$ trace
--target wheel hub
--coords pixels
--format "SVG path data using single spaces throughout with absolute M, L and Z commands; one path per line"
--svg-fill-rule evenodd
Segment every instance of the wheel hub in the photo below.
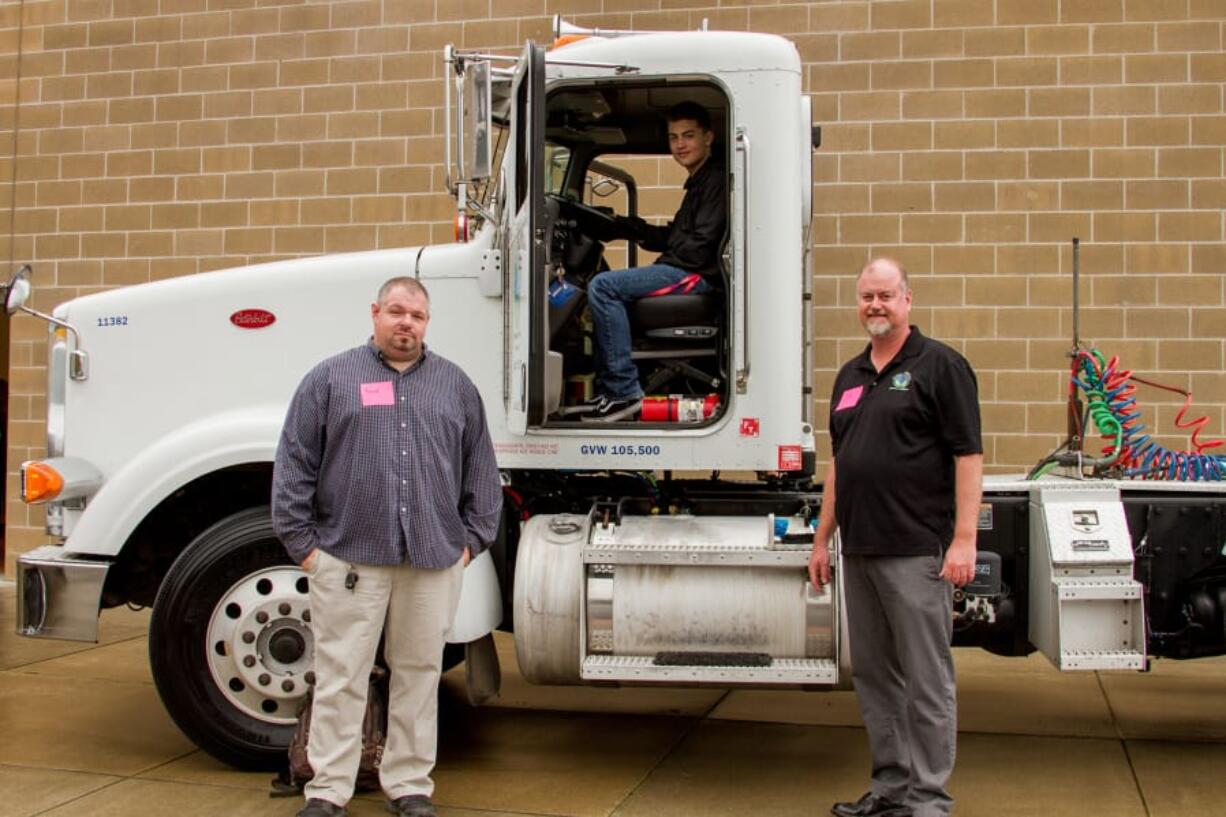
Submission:
M 269 723 L 286 724 L 295 722 L 301 702 L 314 679 L 312 674 L 313 648 L 307 578 L 297 566 L 282 565 L 258 571 L 241 579 L 221 596 L 210 617 L 207 647 L 211 672 L 219 690 L 230 702 L 249 716 Z
M 285 665 L 291 665 L 298 661 L 304 655 L 306 646 L 306 639 L 299 633 L 289 627 L 276 631 L 268 638 L 268 653 L 271 659 Z

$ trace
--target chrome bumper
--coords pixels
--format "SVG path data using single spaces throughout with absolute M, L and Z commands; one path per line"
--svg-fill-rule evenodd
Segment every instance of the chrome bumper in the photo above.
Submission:
M 48 545 L 24 554 L 17 559 L 17 633 L 23 636 L 97 642 L 101 595 L 105 579 L 111 563 L 78 559 L 64 553 L 60 546 Z

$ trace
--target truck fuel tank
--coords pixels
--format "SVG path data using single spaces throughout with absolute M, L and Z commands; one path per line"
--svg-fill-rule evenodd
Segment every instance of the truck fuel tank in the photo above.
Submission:
M 837 681 L 836 608 L 834 589 L 813 590 L 806 571 L 810 548 L 808 537 L 776 537 L 774 516 L 624 516 L 616 522 L 600 523 L 591 516 L 558 515 L 533 517 L 521 533 L 516 575 L 515 608 L 516 640 L 521 671 L 528 680 L 539 683 L 634 682 L 789 684 L 832 684 Z

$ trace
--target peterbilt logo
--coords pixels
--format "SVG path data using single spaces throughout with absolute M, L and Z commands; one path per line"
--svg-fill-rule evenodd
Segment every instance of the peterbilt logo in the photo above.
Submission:
M 254 308 L 236 311 L 230 317 L 230 322 L 240 329 L 258 329 L 268 327 L 275 322 L 276 316 L 270 311 Z

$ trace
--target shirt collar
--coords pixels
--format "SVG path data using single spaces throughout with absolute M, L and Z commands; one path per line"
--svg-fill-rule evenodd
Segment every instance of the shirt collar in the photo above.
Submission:
M 918 355 L 925 340 L 917 326 L 910 325 L 910 332 L 902 347 L 894 357 L 882 368 L 881 372 L 903 361 Z M 856 359 L 857 368 L 870 370 L 876 374 L 877 372 L 871 361 L 871 355 L 872 347 L 870 342 L 865 347 L 861 354 Z
M 375 343 L 372 336 L 367 340 L 366 347 L 371 353 L 379 364 L 388 368 L 395 370 L 386 360 L 383 353 Z M 414 370 L 424 363 L 424 362 L 430 354 L 427 344 L 422 343 L 422 353 L 416 361 L 402 372 L 398 372 L 398 374 L 404 374 Z

